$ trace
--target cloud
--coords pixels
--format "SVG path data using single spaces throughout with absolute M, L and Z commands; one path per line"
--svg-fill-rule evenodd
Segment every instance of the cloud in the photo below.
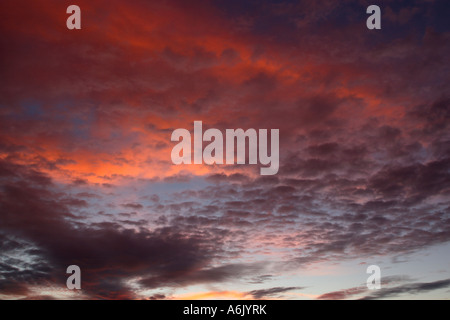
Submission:
M 83 28 L 77 33 L 65 29 L 65 4 L 23 0 L 1 3 L 0 45 L 9 49 L 2 52 L 0 90 L 0 246 L 5 255 L 0 261 L 0 286 L 4 295 L 39 297 L 38 286 L 64 286 L 65 266 L 75 263 L 82 264 L 87 298 L 141 298 L 139 292 L 151 289 L 157 293 L 145 297 L 171 296 L 172 290 L 197 285 L 275 282 L 277 275 L 320 262 L 324 263 L 377 256 L 390 257 L 417 251 L 450 241 L 450 153 L 448 133 L 450 109 L 448 86 L 450 75 L 445 67 L 450 51 L 450 34 L 439 2 L 412 1 L 405 7 L 390 3 L 386 11 L 385 31 L 369 35 L 361 20 L 361 3 L 328 1 L 271 2 L 205 1 L 187 4 L 181 1 L 149 2 L 81 1 Z M 280 128 L 280 171 L 275 177 L 260 177 L 255 166 L 240 165 L 208 166 L 204 165 L 174 166 L 170 160 L 170 133 L 176 128 L 192 128 L 193 120 L 202 120 L 205 128 Z M 329 297 L 354 297 L 358 288 L 343 292 L 328 293 Z M 242 298 L 251 289 L 222 291 Z M 286 288 L 275 284 L 264 293 L 268 296 Z M 415 28 L 406 27 L 414 18 Z
M 359 295 L 363 293 L 367 292 L 367 288 L 361 287 L 357 287 L 353 288 L 337 291 L 326 293 L 321 295 L 316 299 L 323 300 L 341 300 L 351 298 L 355 296 L 355 295 Z
M 400 296 L 404 294 L 415 295 L 427 292 L 446 288 L 450 287 L 450 279 L 443 279 L 445 280 L 440 280 L 432 282 L 407 284 L 391 288 L 383 288 L 379 290 L 374 293 L 363 298 L 361 298 L 365 300 L 378 299 L 390 298 Z
M 141 209 L 144 207 L 140 204 L 136 203 L 125 203 L 127 204 L 123 204 L 122 207 L 127 208 L 135 209 L 136 210 Z
M 263 266 L 256 264 L 230 264 L 226 265 L 222 265 L 218 267 L 200 269 L 198 270 L 192 270 L 188 273 L 184 274 L 169 272 L 163 275 L 159 275 L 145 278 L 140 281 L 140 284 L 147 288 L 170 287 L 174 287 L 187 286 L 193 284 L 207 284 L 237 281 L 245 277 L 251 276 L 264 270 Z
M 295 290 L 300 290 L 305 288 L 302 287 L 273 287 L 275 288 L 261 289 L 257 290 L 253 290 L 248 293 L 250 295 L 255 299 L 260 299 L 277 296 L 283 293 Z
M 206 266 L 220 249 L 219 243 L 195 234 L 185 234 L 175 227 L 152 230 L 140 229 L 136 231 L 113 222 L 88 225 L 80 220 L 74 224 L 69 221 L 76 218 L 69 208 L 78 207 L 66 196 L 62 197 L 46 188 L 47 182 L 42 186 L 22 167 L 16 167 L 15 176 L 22 176 L 23 180 L 3 182 L 1 191 L 0 208 L 2 213 L 0 217 L 3 249 L 14 257 L 20 250 L 25 260 L 21 266 L 18 261 L 2 259 L 0 280 L 3 294 L 19 295 L 27 293 L 26 287 L 31 284 L 42 285 L 50 281 L 61 287 L 65 286 L 64 274 L 68 265 L 77 264 L 83 271 L 83 291 L 91 297 L 132 298 L 136 295 L 123 283 L 127 279 L 139 276 L 144 277 L 150 274 L 159 279 L 183 279 L 191 273 Z M 218 274 L 211 271 L 211 277 Z M 34 261 L 30 265 L 26 260 Z
M 382 288 L 377 290 L 370 290 L 364 285 L 357 287 L 326 293 L 321 295 L 316 299 L 325 300 L 361 299 L 364 300 L 381 299 L 399 297 L 405 294 L 412 295 L 416 295 L 427 292 L 446 288 L 450 286 L 450 279 L 446 279 L 430 282 L 419 283 L 413 282 L 413 279 L 407 276 L 388 276 L 382 278 Z

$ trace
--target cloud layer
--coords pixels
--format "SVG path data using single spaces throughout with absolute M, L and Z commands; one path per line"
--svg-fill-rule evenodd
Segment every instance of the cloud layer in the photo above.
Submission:
M 369 32 L 365 26 L 367 1 L 295 1 L 198 1 L 188 4 L 182 1 L 151 2 L 147 1 L 77 1 L 82 10 L 82 31 L 68 31 L 65 26 L 67 4 L 20 0 L 1 3 L 0 34 L 1 56 L 0 99 L 0 298 L 64 298 L 66 266 L 77 263 L 83 271 L 83 289 L 78 298 L 158 299 L 183 297 L 178 290 L 187 289 L 191 297 L 277 298 L 305 290 L 307 286 L 287 285 L 276 280 L 314 264 L 410 254 L 450 240 L 450 101 L 448 59 L 450 52 L 450 29 L 442 14 L 449 6 L 443 1 L 384 1 L 383 6 L 383 30 Z M 259 167 L 250 165 L 173 165 L 170 159 L 172 130 L 179 128 L 193 129 L 194 120 L 201 120 L 205 128 L 280 129 L 280 171 L 273 177 L 259 177 Z M 448 287 L 446 279 L 435 282 L 410 282 L 371 294 L 357 287 L 340 291 L 324 290 L 321 298 L 392 298 L 401 293 L 412 294 Z M 211 292 L 198 294 L 199 286 Z

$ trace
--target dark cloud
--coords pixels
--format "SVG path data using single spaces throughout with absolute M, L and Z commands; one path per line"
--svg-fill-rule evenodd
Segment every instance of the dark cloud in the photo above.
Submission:
M 421 201 L 432 195 L 445 194 L 449 192 L 450 182 L 450 158 L 440 160 L 432 161 L 426 164 L 416 164 L 408 166 L 399 167 L 395 165 L 384 169 L 380 171 L 371 178 L 368 185 L 376 194 L 380 194 L 385 199 L 393 198 L 402 199 L 413 202 Z
M 61 196 L 51 191 L 34 179 L 21 171 L 22 167 L 17 166 L 15 176 L 21 176 L 23 180 L 3 182 L 1 189 L 0 206 L 0 220 L 3 252 L 13 252 L 21 249 L 33 261 L 32 265 L 22 263 L 20 270 L 14 266 L 19 266 L 18 262 L 2 259 L 0 283 L 2 293 L 16 295 L 27 294 L 27 285 L 44 285 L 49 281 L 61 288 L 65 286 L 65 270 L 69 265 L 76 264 L 83 270 L 83 292 L 94 298 L 134 298 L 134 293 L 123 283 L 132 276 L 144 277 L 150 274 L 155 277 L 161 286 L 166 281 L 174 281 L 178 278 L 185 282 L 190 274 L 197 272 L 207 265 L 220 249 L 220 243 L 211 237 L 205 238 L 199 235 L 186 233 L 175 227 L 157 229 L 152 231 L 141 229 L 137 231 L 128 229 L 123 225 L 108 222 L 93 224 L 78 223 L 76 227 L 69 222 L 74 217 L 70 209 L 77 200 Z M 193 283 L 218 276 L 227 277 L 232 275 L 223 268 L 199 273 L 191 279 Z M 33 247 L 39 249 L 35 251 L 38 256 L 33 259 L 29 251 Z M 143 286 L 155 287 L 142 281 Z
M 125 203 L 127 204 L 122 204 L 122 207 L 127 208 L 134 209 L 136 210 L 143 209 L 143 205 L 142 205 L 138 203 Z
M 428 283 L 411 283 L 415 280 L 410 277 L 403 275 L 396 275 L 392 276 L 381 277 L 381 283 L 382 289 L 374 290 L 369 290 L 366 285 L 327 293 L 320 296 L 316 299 L 323 300 L 333 300 L 354 299 L 363 295 L 367 295 L 360 299 L 373 299 L 389 297 L 395 297 L 405 293 L 417 294 L 421 292 L 436 290 L 449 286 L 449 280 L 444 280 Z
M 322 300 L 339 300 L 348 299 L 354 297 L 355 295 L 359 295 L 363 293 L 367 292 L 367 288 L 363 287 L 357 287 L 353 288 L 337 291 L 327 293 L 319 296 L 317 299 Z
M 277 296 L 284 293 L 295 290 L 300 290 L 305 288 L 302 287 L 272 287 L 274 288 L 264 289 L 254 290 L 247 293 L 250 295 L 255 299 L 260 299 L 264 298 Z
M 193 284 L 198 284 L 221 283 L 227 281 L 237 281 L 242 278 L 252 276 L 263 271 L 264 267 L 258 264 L 229 264 L 217 267 L 200 269 L 198 270 L 192 270 L 188 273 L 168 272 L 163 275 L 154 276 L 142 279 L 140 282 L 145 288 L 172 287 L 186 286 Z
M 407 284 L 391 288 L 383 288 L 361 299 L 368 300 L 389 298 L 401 296 L 405 294 L 414 295 L 427 292 L 436 290 L 443 289 L 450 287 L 450 279 L 445 279 L 432 282 L 422 283 L 417 283 Z

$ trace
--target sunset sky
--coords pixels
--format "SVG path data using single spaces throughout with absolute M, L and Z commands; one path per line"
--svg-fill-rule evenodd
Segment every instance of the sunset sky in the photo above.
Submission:
M 450 299 L 450 2 L 446 0 L 382 1 L 348 0 L 339 1 L 225 0 L 167 1 L 121 0 L 1 0 L 0 5 L 0 299 L 440 299 Z M 280 129 L 280 167 L 277 175 L 261 176 L 260 165 L 173 165 L 171 133 L 179 127 L 193 131 L 194 121 L 202 121 L 204 129 Z M 78 264 L 82 275 L 82 290 L 66 289 L 66 267 Z M 368 30 L 366 8 L 373 3 L 381 7 L 382 30 Z M 68 30 L 66 8 L 73 3 L 81 8 L 81 30 Z M 368 265 L 380 266 L 382 289 L 370 291 L 366 285 Z

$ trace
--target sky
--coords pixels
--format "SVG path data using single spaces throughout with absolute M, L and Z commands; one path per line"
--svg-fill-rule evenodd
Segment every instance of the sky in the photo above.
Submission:
M 194 1 L 86 1 L 17 0 L 0 2 L 0 299 L 409 299 L 450 299 L 450 41 L 449 2 L 444 0 L 387 1 L 281 1 L 202 0 Z M 260 165 L 240 164 L 173 164 L 171 133 L 179 127 L 193 132 L 194 121 L 202 121 L 204 129 L 279 129 L 279 172 L 269 176 L 260 175 Z M 81 30 L 68 30 L 66 8 L 73 3 L 81 8 Z M 381 30 L 368 30 L 366 8 L 373 3 L 381 8 Z M 81 290 L 68 290 L 66 268 L 72 264 L 81 267 Z M 381 268 L 381 289 L 369 290 L 366 284 L 370 264 Z

